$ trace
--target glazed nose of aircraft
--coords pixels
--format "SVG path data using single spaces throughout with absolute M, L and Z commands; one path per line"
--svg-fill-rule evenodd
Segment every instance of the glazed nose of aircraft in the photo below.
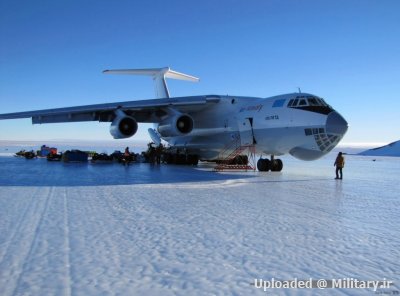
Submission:
M 348 123 L 338 112 L 334 111 L 328 115 L 326 123 L 326 130 L 328 134 L 338 134 L 342 136 L 346 133 L 348 128 Z

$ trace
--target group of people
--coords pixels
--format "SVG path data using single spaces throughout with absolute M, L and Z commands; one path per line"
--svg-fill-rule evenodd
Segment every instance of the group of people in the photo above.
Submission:
M 343 169 L 345 164 L 345 160 L 342 152 L 339 152 L 335 160 L 334 165 L 336 168 L 336 172 L 335 170 L 336 175 L 335 179 L 343 179 Z M 156 148 L 151 145 L 149 145 L 149 151 L 151 162 L 155 162 L 159 164 L 162 152 L 162 148 L 163 148 L 161 145 L 157 147 Z M 128 147 L 126 147 L 124 154 L 124 160 L 128 161 L 131 156 L 131 154 Z
M 154 146 L 154 143 L 148 143 L 148 148 L 146 152 L 142 152 L 141 156 L 144 160 L 144 162 L 148 162 L 154 164 L 160 164 L 162 159 L 161 159 L 165 149 L 164 145 L 160 144 L 158 146 Z M 129 147 L 126 147 L 123 156 L 122 161 L 123 159 L 124 164 L 133 161 L 132 156 L 133 154 L 129 151 Z

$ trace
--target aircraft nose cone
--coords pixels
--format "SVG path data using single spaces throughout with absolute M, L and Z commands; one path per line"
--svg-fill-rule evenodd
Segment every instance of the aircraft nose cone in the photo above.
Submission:
M 338 134 L 343 136 L 347 131 L 348 127 L 348 123 L 347 122 L 338 112 L 334 111 L 329 114 L 327 118 L 326 125 L 326 129 L 328 134 Z

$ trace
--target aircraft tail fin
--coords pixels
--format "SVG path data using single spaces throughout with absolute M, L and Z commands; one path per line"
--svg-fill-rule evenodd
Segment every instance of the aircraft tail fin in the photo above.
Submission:
M 199 78 L 189 75 L 172 70 L 168 66 L 163 68 L 139 69 L 129 69 L 107 70 L 102 71 L 105 74 L 114 74 L 137 75 L 143 75 L 152 76 L 155 84 L 155 92 L 157 98 L 169 98 L 169 91 L 165 79 L 168 78 L 174 79 L 185 80 L 194 82 L 198 82 Z

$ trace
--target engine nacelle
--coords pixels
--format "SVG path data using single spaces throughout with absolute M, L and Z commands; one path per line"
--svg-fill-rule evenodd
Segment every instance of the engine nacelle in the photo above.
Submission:
M 160 123 L 157 130 L 162 137 L 169 137 L 180 136 L 188 134 L 193 130 L 194 122 L 191 116 L 190 116 L 186 114 L 178 114 L 180 115 L 176 115 L 171 118 Z
M 138 126 L 137 121 L 132 117 L 127 115 L 121 111 L 113 121 L 110 127 L 110 133 L 113 137 L 115 139 L 120 139 L 127 138 L 132 136 L 137 132 Z

